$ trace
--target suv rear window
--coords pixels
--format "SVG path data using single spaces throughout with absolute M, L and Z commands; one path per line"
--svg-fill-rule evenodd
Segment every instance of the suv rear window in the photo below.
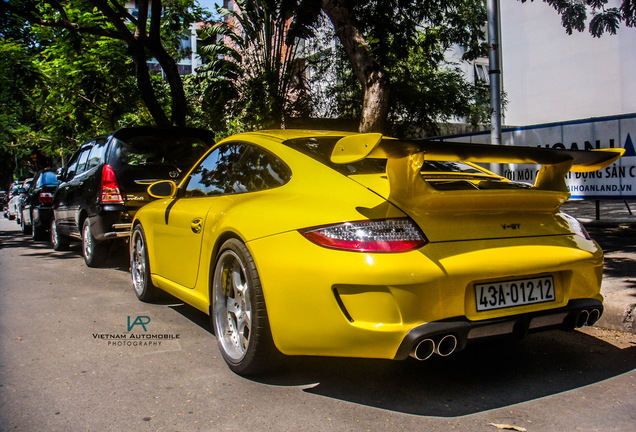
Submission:
M 125 140 L 114 138 L 111 156 L 113 155 L 111 163 L 114 167 L 135 166 L 170 165 L 185 170 L 190 169 L 212 144 L 196 137 L 180 136 L 156 136 L 142 135 L 144 136 L 129 137 Z
M 55 185 L 59 184 L 59 179 L 58 181 L 56 172 L 50 171 L 43 171 L 37 181 L 36 187 L 41 187 L 44 185 Z

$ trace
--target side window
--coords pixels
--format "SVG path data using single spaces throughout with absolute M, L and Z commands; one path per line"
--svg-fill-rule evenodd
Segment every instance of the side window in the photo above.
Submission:
M 86 164 L 84 171 L 86 171 L 99 165 L 102 161 L 105 149 L 105 139 L 100 139 L 102 140 L 97 141 L 90 151 Z
M 77 169 L 79 157 L 81 153 L 78 150 L 73 156 L 69 162 L 64 176 L 64 180 L 67 181 L 73 178 L 77 172 Z
M 83 149 L 82 150 L 79 156 L 78 161 L 76 174 L 84 173 L 82 172 L 86 171 L 86 168 L 87 162 L 92 146 L 90 146 Z
M 244 152 L 245 148 L 243 144 L 239 143 L 227 143 L 216 148 L 197 166 L 190 176 L 185 189 L 185 197 L 209 196 L 232 193 L 232 173 Z
M 245 155 L 242 159 L 232 186 L 233 192 L 237 193 L 258 191 L 282 186 L 290 180 L 291 176 L 291 171 L 287 165 L 281 160 L 272 154 L 258 147 L 250 145 Z

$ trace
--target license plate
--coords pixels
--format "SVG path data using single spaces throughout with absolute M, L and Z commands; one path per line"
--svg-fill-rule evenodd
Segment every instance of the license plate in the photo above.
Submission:
M 477 311 L 482 311 L 498 309 L 538 303 L 550 302 L 555 300 L 555 289 L 552 275 L 534 278 L 476 284 L 475 289 Z

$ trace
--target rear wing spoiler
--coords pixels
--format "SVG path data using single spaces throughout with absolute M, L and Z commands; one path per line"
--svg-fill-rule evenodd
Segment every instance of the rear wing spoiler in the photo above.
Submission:
M 537 189 L 567 192 L 565 177 L 568 171 L 587 172 L 599 170 L 614 163 L 625 153 L 625 149 L 577 150 L 559 150 L 534 147 L 504 146 L 443 141 L 431 141 L 423 139 L 405 140 L 386 138 L 378 133 L 368 133 L 347 136 L 339 140 L 333 150 L 331 157 L 332 162 L 340 164 L 352 163 L 367 158 L 389 159 L 389 165 L 397 165 L 391 160 L 409 158 L 408 168 L 418 164 L 417 160 L 421 160 L 418 168 L 418 174 L 424 160 L 443 161 L 463 161 L 483 163 L 506 163 L 542 165 L 534 185 Z

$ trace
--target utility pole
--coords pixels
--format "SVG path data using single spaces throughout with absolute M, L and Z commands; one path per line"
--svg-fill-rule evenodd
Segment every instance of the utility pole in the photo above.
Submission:
M 489 59 L 489 82 L 490 96 L 491 118 L 491 145 L 502 145 L 501 119 L 502 117 L 501 110 L 501 55 L 499 35 L 500 34 L 499 25 L 499 0 L 486 0 L 488 27 Z M 501 174 L 501 167 L 492 163 L 491 168 L 496 168 L 495 172 Z

